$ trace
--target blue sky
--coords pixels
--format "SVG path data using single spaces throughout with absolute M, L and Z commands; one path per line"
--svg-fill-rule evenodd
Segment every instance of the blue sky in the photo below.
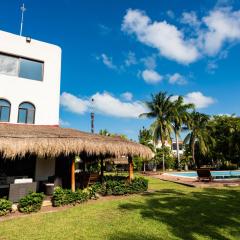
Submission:
M 239 102 L 240 76 L 239 60 L 240 48 L 240 1 L 220 0 L 216 1 L 206 0 L 150 0 L 126 0 L 84 1 L 72 0 L 50 1 L 25 0 L 26 10 L 23 35 L 59 45 L 62 49 L 61 105 L 60 112 L 62 126 L 76 128 L 85 131 L 90 131 L 90 118 L 89 113 L 93 108 L 96 113 L 95 127 L 97 132 L 101 129 L 105 128 L 114 133 L 123 133 L 136 140 L 141 126 L 149 126 L 151 120 L 139 119 L 138 114 L 146 110 L 142 102 L 150 99 L 150 94 L 165 91 L 174 95 L 183 95 L 186 102 L 194 102 L 200 111 L 210 114 L 240 114 Z M 20 6 L 23 1 L 11 0 L 1 0 L 0 29 L 18 34 L 20 22 Z M 93 96 L 94 104 L 90 101 Z

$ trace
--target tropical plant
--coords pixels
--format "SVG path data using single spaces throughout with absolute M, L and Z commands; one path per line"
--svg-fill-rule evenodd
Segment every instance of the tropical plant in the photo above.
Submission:
M 154 150 L 153 139 L 153 137 L 151 129 L 146 129 L 144 126 L 141 130 L 140 128 L 138 139 L 139 137 L 139 143 L 149 147 L 152 150 Z
M 194 109 L 195 108 L 194 104 L 188 103 L 190 104 L 185 104 L 184 102 L 184 98 L 181 96 L 180 96 L 173 102 L 174 106 L 174 114 L 172 114 L 172 119 L 171 119 L 176 142 L 177 149 L 177 153 L 178 167 L 180 170 L 180 163 L 179 144 L 179 139 L 181 131 L 187 129 L 190 123 L 191 117 L 189 116 L 191 116 L 189 111 Z
M 155 155 L 153 159 L 153 161 L 154 161 L 158 164 L 159 164 L 163 161 L 161 161 L 162 159 L 163 154 L 165 158 L 165 165 L 166 169 L 171 169 L 176 168 L 176 160 L 172 153 L 171 148 L 168 146 L 166 146 L 162 148 L 156 148 Z
M 99 135 L 106 136 L 111 136 L 112 134 L 110 132 L 109 133 L 107 129 L 102 129 L 99 131 Z
M 155 119 L 151 126 L 151 129 L 153 133 L 153 141 L 156 147 L 160 139 L 162 147 L 164 149 L 166 141 L 167 142 L 171 142 L 171 132 L 173 131 L 172 122 L 171 124 L 172 119 L 172 115 L 175 113 L 174 109 L 174 105 L 172 99 L 172 95 L 169 95 L 165 92 L 161 92 L 155 95 L 152 95 L 152 100 L 147 102 L 146 103 L 146 104 L 149 110 L 149 112 L 141 114 L 140 117 L 154 118 Z M 162 157 L 163 163 L 163 171 L 165 171 L 165 160 L 164 153 Z
M 0 201 L 0 216 L 2 216 L 6 215 L 12 211 L 12 202 L 4 198 L 1 198 Z
M 195 151 L 196 143 L 198 144 L 199 152 L 204 155 L 205 155 L 209 152 L 210 148 L 210 146 L 214 143 L 214 139 L 211 136 L 210 131 L 211 133 L 211 128 L 209 128 L 208 123 L 210 118 L 208 115 L 194 111 L 190 114 L 191 118 L 189 125 L 190 129 L 190 131 L 185 138 L 184 141 L 185 145 L 187 142 L 190 146 L 192 155 L 193 162 L 198 166 L 196 167 L 200 167 L 200 164 L 198 160 L 196 161 L 195 155 Z
M 138 139 L 139 137 L 139 143 L 148 147 L 154 152 L 155 151 L 153 143 L 153 137 L 151 129 L 147 129 L 143 127 L 144 128 L 140 129 Z M 142 158 L 143 168 L 144 173 L 145 171 L 145 166 L 146 161 L 143 159 Z
M 211 157 L 215 162 L 219 162 L 223 165 L 227 165 L 230 161 L 233 164 L 238 164 L 239 166 L 240 160 L 240 118 L 233 115 L 231 116 L 223 115 L 225 116 L 213 116 L 209 122 L 209 126 L 212 130 L 211 134 L 215 139 L 215 144 L 214 146 L 211 150 Z
M 99 131 L 99 135 L 105 136 L 120 137 L 126 140 L 128 140 L 128 137 L 124 134 L 119 134 L 111 133 L 106 129 L 102 129 Z
M 41 208 L 43 202 L 44 196 L 44 194 L 42 193 L 31 192 L 22 198 L 20 200 L 18 204 L 18 210 L 21 212 L 25 213 L 38 212 Z

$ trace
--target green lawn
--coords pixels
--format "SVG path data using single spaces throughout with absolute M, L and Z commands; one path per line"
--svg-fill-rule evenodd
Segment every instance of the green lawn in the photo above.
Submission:
M 60 212 L 35 214 L 27 217 L 0 222 L 0 240 L 16 239 L 21 240 L 41 239 L 45 240 L 52 239 L 56 240 L 67 239 L 88 239 L 131 240 L 182 239 L 186 240 L 197 239 L 240 239 L 240 188 L 206 189 L 197 189 L 151 179 L 149 188 L 157 190 L 154 193 L 136 196 L 129 196 L 121 199 L 106 201 L 98 201 L 77 206 Z

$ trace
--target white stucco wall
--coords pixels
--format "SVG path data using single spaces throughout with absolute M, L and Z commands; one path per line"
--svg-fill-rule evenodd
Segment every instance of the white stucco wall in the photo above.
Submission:
M 35 117 L 35 125 L 59 125 L 59 112 L 60 90 L 61 60 L 61 48 L 55 45 L 50 44 L 32 39 L 30 43 L 26 42 L 26 37 L 22 37 L 12 34 L 6 32 L 0 31 L 0 52 L 2 53 L 14 55 L 44 62 L 43 82 L 0 74 L 0 98 L 4 98 L 10 101 L 11 107 L 10 123 L 17 123 L 18 117 L 18 108 L 19 104 L 26 101 L 34 104 L 36 108 Z

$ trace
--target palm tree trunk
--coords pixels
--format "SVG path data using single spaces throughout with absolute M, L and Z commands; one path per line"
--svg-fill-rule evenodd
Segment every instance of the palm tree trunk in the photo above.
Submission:
M 163 149 L 162 154 L 162 165 L 163 163 L 162 167 L 163 173 L 165 170 L 165 153 L 164 152 L 165 148 L 165 144 L 163 142 L 162 144 L 162 151 Z
M 177 150 L 177 156 L 178 166 L 178 170 L 181 170 L 180 161 L 179 145 L 179 140 L 178 135 L 175 131 L 176 144 Z
M 196 167 L 199 168 L 199 164 L 200 163 L 196 162 L 195 155 L 195 141 L 194 139 L 191 146 L 192 152 L 192 156 L 194 164 L 198 166 Z

